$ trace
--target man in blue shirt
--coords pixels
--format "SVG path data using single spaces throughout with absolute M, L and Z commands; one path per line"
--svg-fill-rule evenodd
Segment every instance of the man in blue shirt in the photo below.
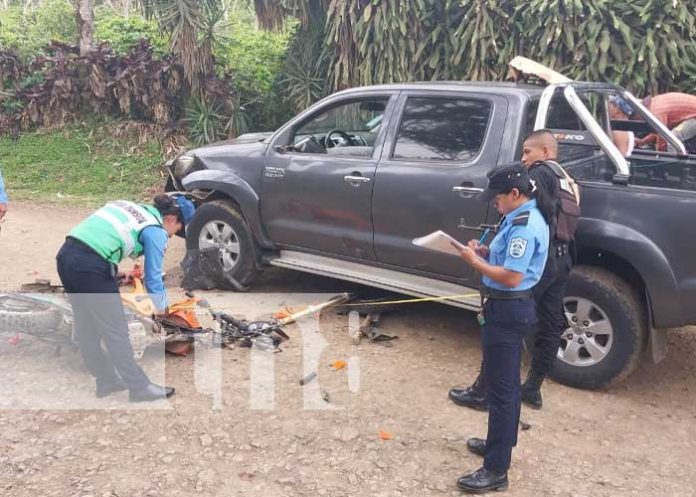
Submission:
M 472 473 L 461 477 L 458 481 L 459 488 L 467 492 L 476 493 L 505 489 L 508 485 L 507 471 L 510 465 L 512 449 L 516 444 L 521 400 L 520 387 L 520 368 L 523 338 L 536 322 L 536 312 L 532 289 L 541 278 L 548 254 L 549 238 L 549 227 L 533 196 L 534 186 L 526 169 L 520 164 L 513 164 L 489 172 L 489 188 L 480 196 L 483 201 L 495 200 L 496 208 L 504 217 L 490 246 L 481 245 L 474 239 L 460 252 L 462 259 L 482 275 L 482 298 L 484 302 L 480 319 L 482 323 L 483 375 L 489 398 L 488 434 L 486 439 L 472 438 L 467 443 L 471 451 L 484 457 L 484 466 Z
M 6 214 L 7 210 L 8 199 L 1 171 L 0 172 L 0 220 L 2 220 Z

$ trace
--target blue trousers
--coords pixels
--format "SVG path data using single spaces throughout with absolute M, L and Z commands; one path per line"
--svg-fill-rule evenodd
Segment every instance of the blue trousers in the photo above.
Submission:
M 520 365 L 524 337 L 536 322 L 535 304 L 533 298 L 508 300 L 490 299 L 485 303 L 483 311 L 485 323 L 482 329 L 483 374 L 489 401 L 489 413 L 486 452 L 483 466 L 490 471 L 505 472 L 509 469 L 511 458 L 512 448 L 516 445 L 521 402 L 520 383 Z

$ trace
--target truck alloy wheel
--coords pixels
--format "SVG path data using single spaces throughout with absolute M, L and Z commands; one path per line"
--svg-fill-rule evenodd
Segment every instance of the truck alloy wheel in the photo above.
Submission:
M 239 259 L 241 250 L 238 236 L 234 229 L 228 224 L 223 221 L 214 220 L 205 224 L 201 230 L 199 236 L 198 246 L 200 250 L 215 248 L 219 249 L 220 259 L 221 263 L 225 271 L 231 271 L 235 266 Z
M 193 218 L 187 227 L 187 250 L 192 253 L 202 254 L 212 250 L 219 259 L 213 264 L 205 266 L 206 275 L 213 283 L 212 287 L 226 290 L 238 290 L 249 285 L 255 280 L 257 273 L 254 252 L 254 241 L 246 222 L 238 208 L 231 203 L 223 200 L 216 200 L 205 203 L 198 208 Z
M 566 316 L 570 326 L 563 334 L 561 338 L 561 345 L 558 352 L 558 359 L 572 366 L 582 367 L 595 365 L 606 358 L 613 344 L 613 327 L 605 311 L 596 304 L 585 298 L 579 297 L 567 297 L 565 301 Z
M 646 304 L 641 290 L 607 269 L 581 265 L 573 269 L 566 291 L 565 310 L 570 327 L 563 332 L 556 360 L 550 374 L 553 379 L 564 384 L 581 388 L 602 388 L 627 378 L 639 364 L 647 343 L 648 327 Z M 533 340 L 527 340 L 527 345 L 533 345 Z

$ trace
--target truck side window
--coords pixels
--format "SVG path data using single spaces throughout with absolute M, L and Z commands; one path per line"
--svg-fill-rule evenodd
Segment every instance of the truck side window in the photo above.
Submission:
M 473 160 L 478 154 L 483 144 L 490 119 L 492 107 L 490 101 L 471 99 L 424 97 L 413 97 L 408 99 L 401 121 L 392 157 L 396 159 L 428 160 L 466 162 Z
M 381 126 L 382 119 L 389 99 L 385 97 L 354 100 L 347 102 L 343 102 L 315 114 L 303 123 L 295 132 L 292 142 L 296 152 L 361 157 L 370 157 Z

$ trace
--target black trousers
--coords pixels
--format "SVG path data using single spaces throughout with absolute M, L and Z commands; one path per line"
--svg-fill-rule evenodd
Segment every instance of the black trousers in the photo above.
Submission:
M 510 465 L 512 449 L 517 443 L 517 439 L 521 400 L 520 383 L 520 367 L 524 336 L 528 333 L 536 321 L 536 316 L 534 299 L 528 298 L 508 300 L 489 299 L 484 306 L 483 312 L 485 320 L 482 330 L 481 338 L 483 354 L 483 372 L 489 403 L 488 429 L 484 467 L 490 471 L 504 472 L 508 470 Z
M 119 375 L 131 390 L 140 390 L 149 385 L 150 380 L 133 358 L 133 351 L 129 336 L 127 319 L 120 298 L 114 266 L 108 262 L 87 246 L 76 240 L 68 238 L 57 255 L 57 267 L 60 279 L 69 296 L 74 315 L 75 337 L 86 367 L 99 383 L 117 380 Z M 106 349 L 102 349 L 102 341 Z
M 540 281 L 532 288 L 537 314 L 537 326 L 530 328 L 529 333 L 533 333 L 534 341 L 531 369 L 537 375 L 546 376 L 549 372 L 557 355 L 562 333 L 567 327 L 563 301 L 572 266 L 572 257 L 567 253 L 557 257 L 549 257 Z M 481 366 L 481 384 L 485 387 L 485 383 L 484 356 Z
M 536 304 L 538 323 L 534 331 L 534 348 L 532 358 L 531 371 L 538 375 L 546 376 L 549 372 L 557 355 L 563 331 L 567 328 L 567 324 L 563 302 L 572 266 L 572 259 L 569 253 L 554 257 L 550 256 L 540 280 L 532 290 Z M 552 246 L 549 250 L 554 250 Z

